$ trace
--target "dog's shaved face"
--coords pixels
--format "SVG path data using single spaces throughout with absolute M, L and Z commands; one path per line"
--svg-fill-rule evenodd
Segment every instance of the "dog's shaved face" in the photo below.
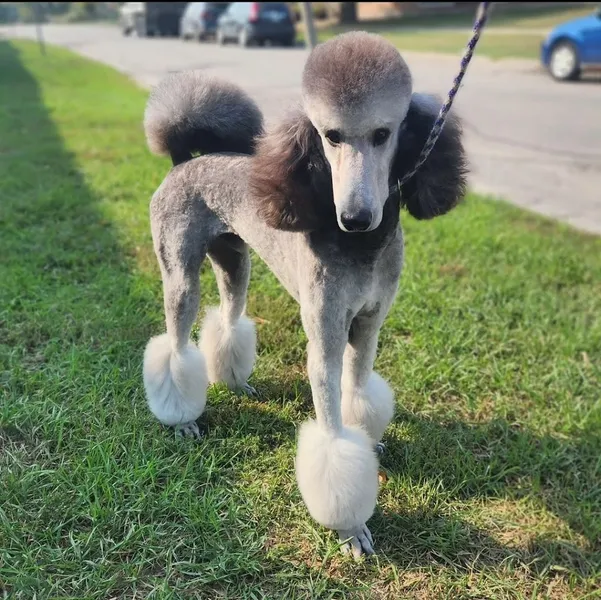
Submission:
M 397 144 L 399 129 L 409 107 L 412 91 L 411 75 L 407 66 L 396 49 L 382 38 L 362 32 L 352 32 L 318 46 L 309 57 L 303 74 L 303 101 L 307 114 L 321 137 L 325 154 L 331 168 L 334 199 L 339 227 L 344 231 L 370 231 L 377 228 L 381 222 L 384 205 L 389 195 L 389 175 Z

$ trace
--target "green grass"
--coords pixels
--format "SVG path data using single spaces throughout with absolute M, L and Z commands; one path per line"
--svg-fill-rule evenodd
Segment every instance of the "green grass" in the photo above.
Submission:
M 396 46 L 402 52 L 417 52 L 453 54 L 460 58 L 469 39 L 470 33 L 457 31 L 404 31 L 382 31 L 382 36 Z M 491 32 L 485 31 L 478 43 L 476 54 L 494 59 L 518 58 L 537 59 L 540 54 L 540 44 L 544 36 L 530 33 L 502 34 L 495 35 Z M 339 33 L 335 30 L 331 32 L 320 32 L 319 40 L 323 42 Z M 370 31 L 370 28 L 361 27 L 360 29 Z
M 151 246 L 148 218 L 148 199 L 167 171 L 168 162 L 148 155 L 140 127 L 146 94 L 117 72 L 53 47 L 44 59 L 34 44 L 0 42 L 0 545 L 0 585 L 11 599 L 208 598 L 412 598 L 577 599 L 599 597 L 601 574 L 601 241 L 502 204 L 473 196 L 449 216 L 420 224 L 405 215 L 407 261 L 399 296 L 383 330 L 377 368 L 396 389 L 397 415 L 385 438 L 389 450 L 382 461 L 389 478 L 382 485 L 378 508 L 370 523 L 379 555 L 358 565 L 340 555 L 334 536 L 311 521 L 298 493 L 293 472 L 296 427 L 313 412 L 305 372 L 304 338 L 296 306 L 257 259 L 247 311 L 258 322 L 259 356 L 252 382 L 263 395 L 263 400 L 239 399 L 221 387 L 210 389 L 203 442 L 180 441 L 160 427 L 146 408 L 141 379 L 141 359 L 147 338 L 163 330 L 161 283 Z M 209 268 L 204 266 L 204 306 L 217 302 L 217 290 Z
M 595 7 L 565 7 L 530 9 L 517 11 L 495 7 L 477 47 L 477 54 L 495 59 L 514 58 L 538 59 L 540 54 L 540 44 L 545 36 L 545 32 L 558 24 L 577 17 L 593 14 Z M 431 15 L 408 16 L 398 19 L 389 19 L 378 21 L 363 21 L 352 28 L 378 33 L 385 37 L 403 51 L 450 53 L 460 55 L 467 44 L 474 17 L 473 12 L 453 15 Z M 333 26 L 318 29 L 318 37 L 321 42 L 349 29 L 344 26 Z

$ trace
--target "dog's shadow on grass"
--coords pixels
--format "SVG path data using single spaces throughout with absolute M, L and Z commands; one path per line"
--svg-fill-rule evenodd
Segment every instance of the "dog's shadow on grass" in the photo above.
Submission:
M 390 478 L 381 488 L 379 505 L 369 524 L 376 541 L 378 554 L 403 569 L 419 567 L 451 567 L 456 570 L 475 572 L 512 565 L 537 577 L 564 571 L 581 578 L 591 577 L 601 569 L 601 550 L 598 499 L 599 481 L 593 472 L 600 452 L 599 441 L 593 432 L 583 432 L 579 440 L 560 439 L 550 436 L 538 436 L 522 427 L 500 419 L 471 425 L 461 421 L 437 422 L 403 411 L 397 411 L 393 427 L 385 437 L 386 451 L 380 464 Z M 309 384 L 301 376 L 281 381 L 256 381 L 260 397 L 244 403 L 244 408 L 217 408 L 208 421 L 225 425 L 230 418 L 249 425 L 250 432 L 260 434 L 263 450 L 273 450 L 283 443 L 289 444 L 296 432 L 294 423 L 279 416 L 282 406 L 291 401 L 297 419 L 304 420 L 313 414 Z M 407 487 L 418 490 L 421 484 L 448 502 L 467 502 L 466 512 L 477 516 L 489 502 L 493 503 L 482 524 L 460 514 L 453 516 L 445 509 L 431 508 L 439 503 L 428 497 L 421 508 L 414 498 L 407 497 L 408 510 L 389 510 L 387 506 L 402 503 Z M 540 511 L 547 512 L 547 518 L 560 520 L 562 528 L 570 528 L 578 542 L 568 542 L 549 525 L 542 529 L 536 526 Z M 537 501 L 536 508 L 515 508 L 522 498 Z M 500 515 L 508 519 L 505 531 L 497 521 Z M 407 435 L 398 436 L 400 426 Z M 495 532 L 495 538 L 484 527 Z
M 285 406 L 297 412 L 301 411 L 308 416 L 312 408 L 310 387 L 307 381 L 298 376 L 294 375 L 284 381 L 252 378 L 257 393 L 255 396 L 237 395 L 227 390 L 221 383 L 210 388 L 208 406 L 200 419 L 199 425 L 205 436 L 220 432 L 231 436 L 252 435 L 259 437 L 262 449 L 273 450 L 283 443 L 288 444 L 294 439 L 296 431 L 294 421 L 282 418 L 281 411 Z

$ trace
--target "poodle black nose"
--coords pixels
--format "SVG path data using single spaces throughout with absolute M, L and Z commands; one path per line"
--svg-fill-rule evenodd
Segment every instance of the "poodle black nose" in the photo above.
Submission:
M 350 232 L 358 232 L 365 231 L 370 227 L 372 219 L 372 214 L 370 210 L 366 209 L 361 209 L 354 214 L 344 213 L 341 214 L 341 222 L 345 229 Z

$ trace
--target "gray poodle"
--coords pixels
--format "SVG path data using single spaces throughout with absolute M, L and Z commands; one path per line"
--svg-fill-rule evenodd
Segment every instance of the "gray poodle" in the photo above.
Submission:
M 240 88 L 193 71 L 170 75 L 151 92 L 143 121 L 150 151 L 171 156 L 173 167 L 152 198 L 150 210 L 153 241 L 163 280 L 166 333 L 149 340 L 144 357 L 144 381 L 149 407 L 159 421 L 186 435 L 200 435 L 196 421 L 204 410 L 208 383 L 224 382 L 235 391 L 255 393 L 248 383 L 255 359 L 256 339 L 254 324 L 245 314 L 251 247 L 299 303 L 302 323 L 308 339 L 308 371 L 316 417 L 300 426 L 295 471 L 301 495 L 314 520 L 337 532 L 354 556 L 373 553 L 373 540 L 366 523 L 375 510 L 378 491 L 378 445 L 394 413 L 393 392 L 384 379 L 373 370 L 379 331 L 395 297 L 403 263 L 403 234 L 398 222 L 401 207 L 420 220 L 447 213 L 463 197 L 466 187 L 466 161 L 458 118 L 451 116 L 427 161 L 399 190 L 399 180 L 414 167 L 441 106 L 435 98 L 413 93 L 411 73 L 396 48 L 376 35 L 353 31 L 320 45 L 310 54 L 303 73 L 301 106 L 270 131 L 264 132 L 262 115 L 253 101 Z M 207 310 L 198 347 L 189 338 L 200 307 L 199 270 L 208 255 L 220 292 L 220 307 Z

